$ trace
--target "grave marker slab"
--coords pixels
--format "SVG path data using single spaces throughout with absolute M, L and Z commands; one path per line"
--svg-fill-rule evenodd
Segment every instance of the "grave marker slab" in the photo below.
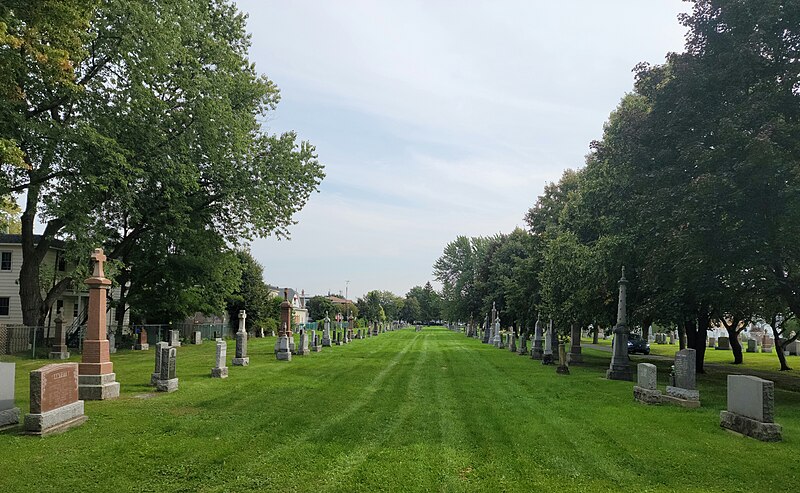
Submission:
M 20 412 L 19 408 L 15 406 L 15 363 L 0 363 L 0 429 L 14 425 L 19 424 Z
M 193 333 L 192 340 L 192 344 L 197 345 L 203 344 L 202 343 L 202 335 L 200 331 L 194 331 Z
M 157 385 L 157 381 L 160 379 L 162 350 L 169 347 L 169 344 L 166 342 L 159 342 L 156 344 L 155 357 L 155 366 L 154 371 L 151 375 L 150 385 L 155 386 Z
M 216 359 L 215 366 L 211 370 L 211 378 L 228 378 L 228 369 L 226 365 L 227 343 L 224 341 L 216 341 Z
M 782 440 L 782 429 L 780 425 L 774 423 L 774 383 L 757 377 L 744 375 L 727 375 L 727 405 L 728 409 L 720 412 L 720 426 L 728 429 L 762 441 L 774 442 Z
M 167 347 L 161 349 L 161 363 L 160 376 L 156 383 L 156 387 L 157 391 L 170 393 L 178 390 L 178 379 L 176 375 L 176 361 L 177 351 L 175 347 Z
M 236 335 L 236 341 L 235 356 L 232 361 L 232 366 L 249 366 L 249 357 L 247 357 L 247 345 L 248 335 L 245 329 L 246 311 L 241 309 L 238 316 L 239 320 L 239 326 Z
M 79 399 L 79 365 L 75 363 L 60 363 L 47 365 L 30 373 L 30 414 L 25 416 L 25 429 L 27 433 L 42 436 L 61 432 L 84 423 L 87 419 L 84 413 L 84 401 Z

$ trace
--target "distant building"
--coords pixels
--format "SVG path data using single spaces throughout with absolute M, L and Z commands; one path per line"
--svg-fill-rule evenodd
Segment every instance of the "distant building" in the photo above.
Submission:
M 7 325 L 14 325 L 23 323 L 19 290 L 19 279 L 22 261 L 22 236 L 17 234 L 0 234 L 0 324 Z M 56 312 L 59 308 L 63 309 L 64 322 L 66 326 L 83 322 L 88 304 L 88 291 L 81 280 L 77 280 L 72 288 L 65 291 L 54 303 L 46 319 L 46 324 L 51 324 Z M 42 272 L 46 273 L 51 267 L 55 273 L 64 273 L 73 269 L 74 265 L 68 265 L 64 257 L 64 243 L 55 239 L 42 261 Z M 111 289 L 110 295 L 114 299 L 118 299 L 120 292 L 119 286 Z M 113 325 L 113 309 L 109 303 L 108 312 L 108 323 Z M 41 236 L 35 234 L 34 241 L 37 245 Z M 125 323 L 127 325 L 127 311 Z
M 287 293 L 287 298 L 292 304 L 293 320 L 295 324 L 305 324 L 309 322 L 308 317 L 308 311 L 306 307 L 306 298 L 304 290 L 299 293 L 293 288 L 281 288 L 269 285 L 268 288 L 271 295 L 277 296 L 283 299 L 284 297 L 284 293 Z

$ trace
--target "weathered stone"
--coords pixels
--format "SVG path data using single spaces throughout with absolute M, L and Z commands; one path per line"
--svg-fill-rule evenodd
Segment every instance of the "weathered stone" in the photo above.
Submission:
M 657 390 L 657 368 L 655 365 L 648 363 L 639 363 L 637 366 L 637 386 L 646 390 Z
M 747 347 L 746 352 L 751 353 L 756 353 L 758 348 L 757 347 L 757 341 L 754 339 L 748 339 L 747 342 Z
M 284 361 L 291 361 L 292 354 L 290 347 L 289 338 L 284 332 L 283 335 L 279 336 L 276 345 L 275 352 L 277 360 Z
M 62 310 L 60 307 L 54 320 L 55 328 L 55 333 L 54 344 L 49 355 L 49 359 L 55 359 L 62 360 L 70 358 L 70 354 L 66 345 L 66 333 L 63 327 L 63 321 Z
M 662 404 L 662 396 L 661 392 L 655 389 L 646 389 L 637 385 L 633 387 L 633 391 L 634 399 L 639 402 L 651 405 Z
M 0 363 L 0 428 L 14 425 L 19 423 L 20 410 L 15 405 L 15 363 Z
M 761 422 L 748 417 L 727 411 L 720 411 L 720 427 L 766 442 L 778 442 L 782 440 L 782 426 L 777 424 Z
M 176 376 L 176 361 L 177 351 L 175 347 L 167 347 L 162 349 L 160 376 L 156 383 L 156 390 L 163 392 L 172 392 L 178 389 L 178 379 Z
M 692 390 L 696 389 L 696 350 L 687 348 L 677 352 L 675 356 L 675 380 L 673 385 L 685 389 Z
M 194 331 L 193 333 L 192 340 L 192 344 L 198 345 L 202 344 L 202 335 L 200 331 Z
M 226 358 L 227 350 L 227 343 L 224 341 L 216 341 L 216 359 L 215 366 L 211 370 L 211 378 L 227 378 L 228 374 L 228 369 L 226 365 L 227 357 Z
M 666 395 L 680 399 L 694 401 L 699 401 L 700 396 L 698 390 L 693 390 L 681 388 L 682 387 L 666 386 Z
M 137 343 L 133 347 L 134 350 L 149 350 L 148 335 L 146 330 L 143 326 L 142 328 L 138 329 L 139 331 L 137 339 Z
M 606 373 L 606 378 L 616 380 L 632 380 L 633 378 L 629 362 L 627 343 L 628 337 L 626 303 L 626 289 L 628 281 L 625 276 L 623 265 L 621 278 L 618 282 L 619 292 L 618 300 L 617 323 L 613 330 L 614 336 L 612 344 L 612 357 L 609 368 Z
M 708 342 L 707 347 L 711 348 L 715 348 L 716 346 L 716 338 L 714 337 L 708 337 Z
M 573 325 L 571 328 L 571 341 L 570 350 L 567 359 L 569 365 L 574 365 L 579 364 L 583 362 L 582 356 L 581 339 L 581 332 L 580 327 Z
M 151 375 L 150 385 L 156 386 L 157 382 L 160 378 L 161 368 L 161 362 L 162 350 L 169 347 L 169 344 L 166 342 L 159 342 L 156 344 L 155 357 L 155 366 L 154 371 Z
M 720 337 L 717 342 L 717 347 L 714 349 L 719 350 L 730 350 L 730 342 L 728 337 Z
M 170 341 L 169 345 L 172 347 L 179 347 L 181 346 L 180 337 L 180 331 L 178 330 L 171 330 L 169 331 L 170 337 Z

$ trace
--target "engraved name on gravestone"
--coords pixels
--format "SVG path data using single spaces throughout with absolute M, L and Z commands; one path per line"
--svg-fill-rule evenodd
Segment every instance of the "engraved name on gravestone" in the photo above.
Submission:
M 27 432 L 42 435 L 64 430 L 73 426 L 77 426 L 85 421 L 83 401 L 78 399 L 78 363 L 63 363 L 47 365 L 30 373 L 30 413 L 25 418 L 25 428 Z

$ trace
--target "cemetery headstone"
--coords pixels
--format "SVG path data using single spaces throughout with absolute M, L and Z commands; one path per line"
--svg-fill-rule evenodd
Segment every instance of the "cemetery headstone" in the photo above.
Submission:
M 708 343 L 707 347 L 712 348 L 716 347 L 716 338 L 714 337 L 708 337 Z
M 30 413 L 25 416 L 25 429 L 28 434 L 47 435 L 61 432 L 84 423 L 87 419 L 84 413 L 84 401 L 79 399 L 79 365 L 75 363 L 59 363 L 44 366 L 30 373 Z
M 247 357 L 247 344 L 248 336 L 245 329 L 246 325 L 246 310 L 240 310 L 238 315 L 239 325 L 236 335 L 236 341 L 235 356 L 232 360 L 232 366 L 249 366 L 249 357 Z
M 192 340 L 192 344 L 197 345 L 203 344 L 202 343 L 202 336 L 201 331 L 194 331 L 193 333 Z
M 211 370 L 211 378 L 228 378 L 228 369 L 226 365 L 227 343 L 224 341 L 216 341 L 216 359 L 215 366 Z
M 700 397 L 699 392 L 696 388 L 696 351 L 693 349 L 684 349 L 677 352 L 675 356 L 674 373 L 673 381 L 667 386 L 664 401 L 680 405 L 684 407 L 700 407 Z
M 552 337 L 551 334 L 553 330 L 552 321 L 551 319 L 548 329 L 544 332 L 544 349 L 542 361 L 542 365 L 551 365 L 554 363 L 553 358 Z
M 580 327 L 573 325 L 571 328 L 571 343 L 567 361 L 571 365 L 579 364 L 583 362 L 582 356 L 581 339 L 581 332 Z
M 606 374 L 608 379 L 621 380 L 632 380 L 632 372 L 629 363 L 628 350 L 627 346 L 628 334 L 626 308 L 626 292 L 627 280 L 625 279 L 624 266 L 622 268 L 622 275 L 618 283 L 619 289 L 617 323 L 614 329 L 614 336 L 612 345 L 613 351 L 610 366 Z
M 331 347 L 330 324 L 330 319 L 326 310 L 326 315 L 324 321 L 324 326 L 322 340 L 322 347 Z
M 0 363 L 0 429 L 19 424 L 20 412 L 19 408 L 15 406 L 15 363 Z
M 727 375 L 727 410 L 720 412 L 720 426 L 725 428 L 762 441 L 771 442 L 782 441 L 782 427 L 774 422 L 774 383 L 754 376 L 740 375 Z
M 512 352 L 516 352 L 517 350 L 516 341 L 517 337 L 516 334 L 513 329 L 512 330 L 509 335 L 508 346 L 509 351 Z
M 800 355 L 800 340 L 795 340 L 788 344 L 786 347 L 785 353 L 788 355 L 796 355 L 794 356 Z
M 156 386 L 161 374 L 161 362 L 162 350 L 169 347 L 169 344 L 166 342 L 159 342 L 156 344 L 155 357 L 155 366 L 154 371 L 151 375 L 150 385 Z
M 107 338 L 109 342 L 109 353 L 114 355 L 117 351 L 115 337 L 115 333 L 113 330 L 108 332 L 107 337 Z
M 321 352 L 322 346 L 320 343 L 319 336 L 316 330 L 313 330 L 311 339 L 312 343 L 311 350 L 313 352 Z M 359 334 L 360 336 L 360 332 L 359 330 Z
M 292 357 L 290 346 L 288 334 L 288 328 L 285 324 L 281 330 L 276 345 L 275 352 L 277 360 L 282 361 L 291 361 L 291 355 Z
M 633 389 L 634 398 L 639 402 L 646 404 L 660 404 L 662 399 L 661 392 L 657 390 L 657 367 L 649 363 L 641 363 L 637 365 L 637 384 Z
M 518 355 L 527 355 L 528 351 L 527 344 L 529 333 L 529 328 L 527 328 L 520 334 L 520 339 L 518 351 Z
M 558 344 L 559 364 L 556 370 L 556 373 L 561 374 L 566 374 L 564 375 L 570 374 L 569 368 L 567 365 L 566 356 L 566 352 L 565 343 L 561 342 L 563 343 Z
M 754 339 L 748 339 L 747 342 L 747 347 L 746 352 L 751 353 L 756 353 L 758 348 L 757 347 L 757 341 Z
M 300 329 L 299 336 L 299 345 L 297 351 L 297 355 L 306 355 L 310 354 L 308 336 L 305 329 Z
M 537 315 L 534 332 L 533 346 L 531 350 L 531 358 L 537 360 L 542 359 L 544 353 L 543 350 L 542 328 L 541 326 L 539 317 Z
M 764 353 L 771 353 L 773 350 L 773 340 L 770 336 L 765 335 L 762 340 L 761 352 Z
M 730 345 L 729 338 L 727 337 L 720 337 L 717 342 L 717 347 L 714 349 L 719 350 L 730 350 Z
M 139 331 L 137 341 L 133 348 L 135 350 L 149 350 L 148 336 L 147 331 L 143 326 L 137 330 Z
M 180 331 L 178 330 L 171 330 L 169 331 L 170 339 L 170 346 L 173 347 L 179 347 L 181 346 L 180 337 Z
M 107 338 L 106 308 L 107 292 L 112 282 L 104 276 L 104 263 L 106 259 L 102 249 L 98 248 L 91 255 L 93 262 L 93 275 L 84 281 L 89 287 L 88 315 L 85 337 L 83 341 L 82 358 L 78 368 L 78 397 L 83 400 L 100 400 L 113 399 L 119 397 L 120 385 L 116 380 L 113 370 L 113 364 L 110 359 L 109 342 Z
M 54 344 L 49 355 L 49 359 L 56 359 L 61 360 L 68 359 L 70 356 L 66 343 L 66 333 L 63 326 L 63 317 L 62 310 L 60 307 L 54 320 L 55 328 L 55 335 Z
M 156 383 L 156 390 L 162 392 L 175 392 L 178 388 L 178 379 L 176 375 L 176 363 L 177 351 L 175 347 L 166 347 L 161 349 L 161 363 L 160 376 Z

